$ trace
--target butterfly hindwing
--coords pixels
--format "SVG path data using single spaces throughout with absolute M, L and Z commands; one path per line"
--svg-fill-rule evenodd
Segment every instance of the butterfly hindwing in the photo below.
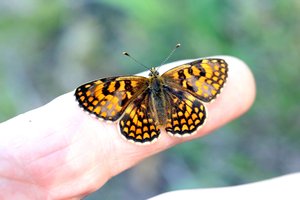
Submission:
M 142 94 L 127 107 L 124 113 L 119 122 L 119 128 L 122 135 L 127 139 L 132 141 L 141 143 L 150 142 L 156 139 L 160 135 L 160 130 L 149 108 L 150 107 L 149 102 L 149 93 L 150 92 L 146 91 Z
M 206 110 L 204 105 L 196 98 L 192 95 L 187 92 L 178 90 L 173 88 L 167 88 L 165 91 L 167 97 L 171 103 L 171 105 L 168 113 L 168 117 L 165 129 L 169 134 L 176 136 L 183 136 L 193 134 L 200 127 L 204 124 L 206 117 Z

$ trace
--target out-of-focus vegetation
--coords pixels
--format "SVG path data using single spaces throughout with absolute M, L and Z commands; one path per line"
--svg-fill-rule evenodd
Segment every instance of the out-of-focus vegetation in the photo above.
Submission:
M 32 0 L 20 1 L 0 1 L 0 121 L 4 121 L 18 114 L 42 105 L 59 95 L 70 91 L 86 81 L 106 76 L 138 73 L 144 69 L 120 54 L 125 49 L 148 66 L 158 65 L 178 41 L 183 45 L 171 59 L 176 60 L 214 55 L 227 54 L 241 58 L 250 66 L 256 78 L 258 91 L 255 104 L 247 114 L 206 137 L 180 145 L 145 161 L 111 180 L 101 189 L 85 199 L 142 199 L 163 192 L 176 189 L 225 186 L 260 180 L 292 172 L 299 171 L 300 165 L 300 48 L 300 1 L 294 0 L 239 1 L 235 0 L 174 1 L 170 0 L 163 1 L 155 0 L 148 1 L 130 0 L 125 1 L 107 0 L 64 1 L 60 0 L 44 1 Z

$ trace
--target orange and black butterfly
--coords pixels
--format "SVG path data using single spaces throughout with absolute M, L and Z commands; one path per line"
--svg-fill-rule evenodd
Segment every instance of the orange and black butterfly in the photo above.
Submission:
M 191 135 L 204 124 L 207 115 L 205 106 L 202 102 L 209 102 L 216 98 L 224 84 L 228 75 L 228 65 L 223 59 L 211 58 L 206 58 L 193 61 L 176 67 L 160 75 L 156 68 L 150 68 L 149 77 L 137 76 L 121 76 L 108 78 L 104 78 L 87 83 L 77 88 L 75 92 L 76 99 L 84 110 L 94 115 L 98 118 L 110 121 L 118 121 L 118 125 L 120 132 L 126 139 L 134 142 L 143 143 L 152 142 L 158 138 L 162 129 L 174 136 L 180 136 Z

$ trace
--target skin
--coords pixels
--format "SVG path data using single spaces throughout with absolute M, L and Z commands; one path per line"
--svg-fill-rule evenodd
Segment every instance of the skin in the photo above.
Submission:
M 179 138 L 170 136 L 163 131 L 155 143 L 148 145 L 136 145 L 124 140 L 118 132 L 117 124 L 100 121 L 90 116 L 79 108 L 72 91 L 56 98 L 48 104 L 15 117 L 0 124 L 0 199 L 79 199 L 102 187 L 110 178 L 135 165 L 146 158 L 169 148 L 177 144 L 201 137 L 242 115 L 251 107 L 255 97 L 255 81 L 247 65 L 237 58 L 226 56 L 215 56 L 226 60 L 229 66 L 229 75 L 225 86 L 222 92 L 214 102 L 206 104 L 208 115 L 205 125 L 195 134 L 189 137 Z M 164 71 L 188 61 L 182 61 L 163 66 L 160 70 Z
M 150 199 L 152 200 L 180 199 L 187 199 L 191 200 L 196 199 L 213 199 L 219 199 L 242 200 L 264 199 L 281 200 L 285 199 L 294 200 L 299 200 L 299 195 L 300 173 L 293 174 L 287 175 L 281 177 L 254 183 L 237 186 L 218 188 L 195 189 L 191 190 L 183 190 L 165 193 L 152 198 Z

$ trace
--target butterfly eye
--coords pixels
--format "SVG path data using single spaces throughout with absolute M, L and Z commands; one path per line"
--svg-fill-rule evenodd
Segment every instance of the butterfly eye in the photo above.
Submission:
M 150 71 L 149 75 L 147 76 L 153 77 L 154 76 L 158 76 L 159 74 L 159 72 L 155 70 L 156 71 Z

